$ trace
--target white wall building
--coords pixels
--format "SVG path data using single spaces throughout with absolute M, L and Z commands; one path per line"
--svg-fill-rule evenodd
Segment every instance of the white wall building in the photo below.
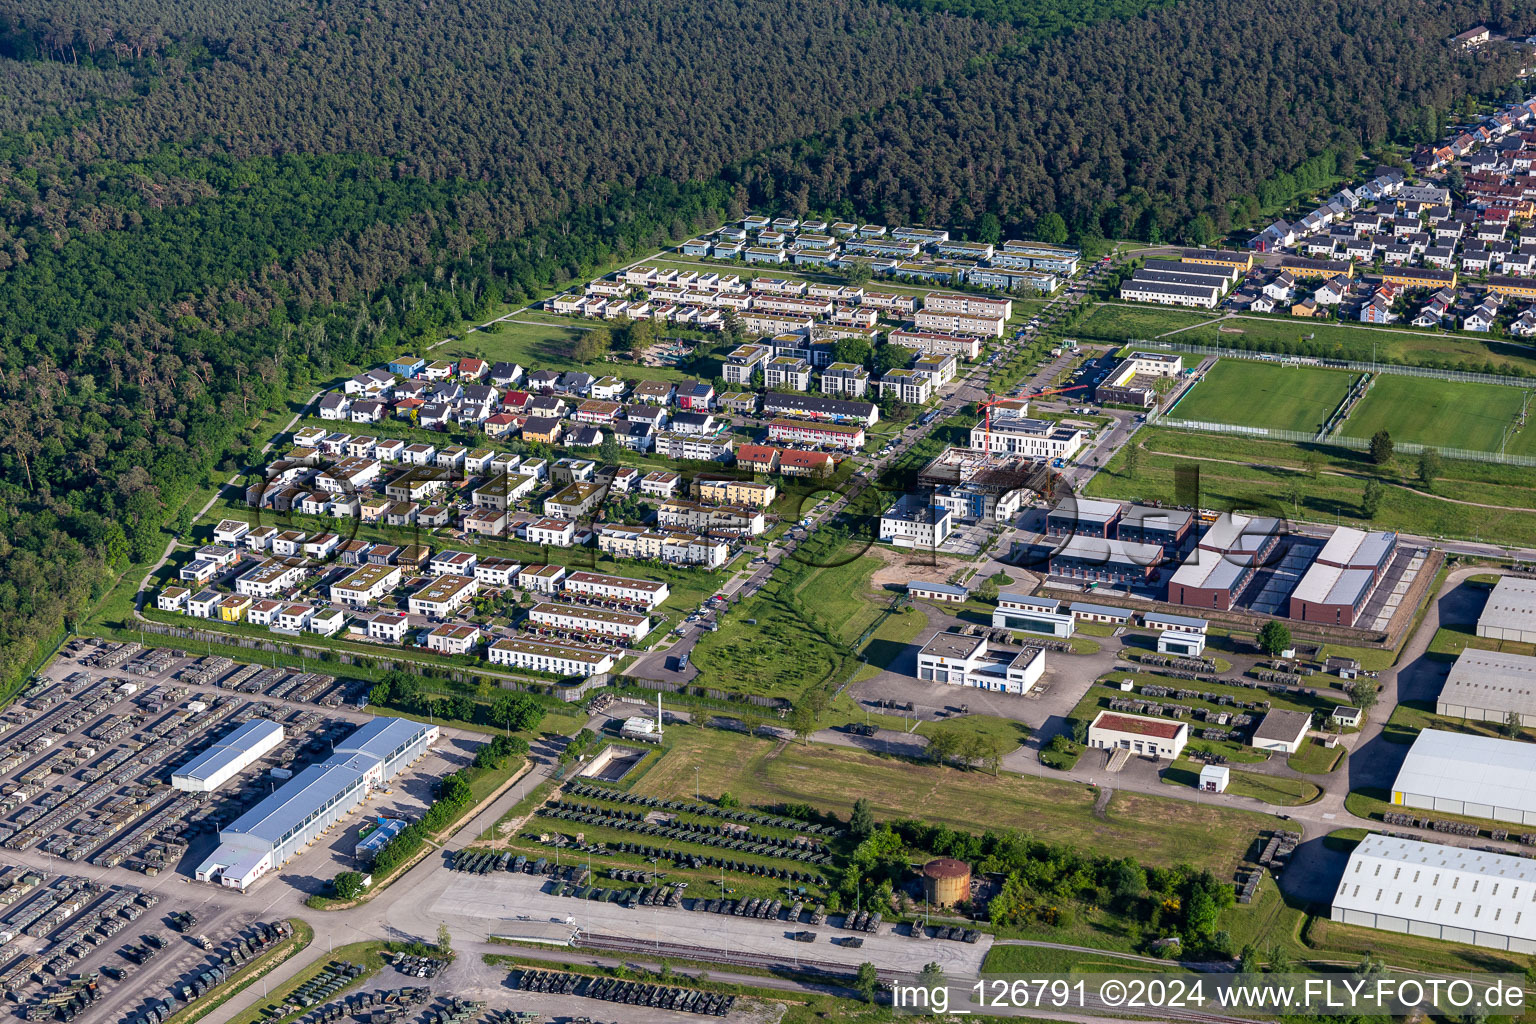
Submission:
M 1100 711 L 1088 728 L 1088 746 L 1103 749 L 1125 749 L 1134 754 L 1170 760 L 1178 757 L 1188 741 L 1189 727 L 1184 722 L 1104 711 Z
M 1522 857 L 1370 833 L 1352 851 L 1332 903 L 1331 919 L 1337 922 L 1527 954 L 1536 953 L 1536 914 L 1524 909 L 1536 894 L 1536 862 Z

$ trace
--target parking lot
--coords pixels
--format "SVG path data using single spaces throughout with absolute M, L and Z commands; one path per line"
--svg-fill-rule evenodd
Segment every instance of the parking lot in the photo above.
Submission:
M 209 953 L 193 940 L 202 935 L 217 947 L 255 925 L 279 896 L 294 897 L 284 882 L 312 893 L 343 868 L 352 868 L 359 827 L 372 813 L 417 818 L 430 801 L 434 779 L 468 762 L 479 738 L 450 729 L 426 758 L 315 844 L 248 895 L 190 881 L 190 870 L 215 845 L 217 830 L 281 785 L 281 776 L 329 756 L 332 742 L 368 718 L 352 704 L 357 686 L 321 673 L 287 670 L 128 644 L 75 641 L 0 717 L 0 845 L 0 930 L 16 933 L 0 952 L 0 985 L 23 1010 L 60 997 L 69 976 L 101 972 L 92 1018 L 133 1010 L 152 994 L 160 997 L 190 969 L 204 970 Z M 210 795 L 181 792 L 170 786 L 171 771 L 243 722 L 263 718 L 283 725 L 284 741 Z M 171 929 L 172 916 L 189 910 L 197 919 L 182 935 Z
M 929 962 L 938 962 L 950 977 L 976 973 L 990 945 L 990 935 L 974 943 L 933 938 L 917 939 L 884 923 L 873 934 L 840 928 L 841 916 L 832 916 L 820 926 L 784 920 L 763 920 L 694 911 L 692 894 L 679 907 L 635 906 L 558 897 L 545 877 L 498 871 L 480 875 L 443 872 L 448 882 L 429 906 L 429 916 L 466 932 L 546 943 L 564 943 L 577 931 L 584 939 L 609 937 L 629 940 L 637 953 L 648 943 L 666 953 L 686 946 L 747 957 L 833 965 L 849 973 L 867 960 L 883 971 L 918 972 Z M 794 932 L 815 932 L 814 942 L 795 941 Z M 844 944 L 852 936 L 863 940 L 861 945 Z

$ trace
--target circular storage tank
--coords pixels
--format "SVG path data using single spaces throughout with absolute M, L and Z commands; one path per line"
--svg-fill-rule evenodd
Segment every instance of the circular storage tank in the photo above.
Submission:
M 922 869 L 923 890 L 928 901 L 932 906 L 950 906 L 969 898 L 971 869 L 965 862 L 950 858 L 939 858 L 925 864 Z

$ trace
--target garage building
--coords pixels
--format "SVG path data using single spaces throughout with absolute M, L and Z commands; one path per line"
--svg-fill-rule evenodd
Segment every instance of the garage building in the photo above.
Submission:
M 172 788 L 185 792 L 210 793 L 280 744 L 285 736 L 281 724 L 265 719 L 254 719 L 243 724 L 215 742 L 212 746 L 174 771 L 172 775 Z
M 1062 611 L 1062 604 L 1059 600 L 1005 592 L 998 595 L 998 604 L 992 615 L 992 628 L 998 628 L 1045 634 L 1060 638 L 1068 638 L 1074 634 L 1076 619 L 1070 612 Z
M 1311 717 L 1310 713 L 1275 709 L 1267 712 L 1255 730 L 1251 744 L 1256 749 L 1292 754 L 1297 752 L 1305 741 L 1307 733 L 1311 726 Z
M 1258 567 L 1268 563 L 1280 545 L 1281 521 L 1268 517 L 1252 517 L 1224 512 L 1205 532 L 1188 558 L 1174 573 L 1169 582 L 1169 602 L 1186 606 L 1230 610 Z
M 1528 954 L 1536 951 L 1536 914 L 1519 908 L 1536 895 L 1536 862 L 1521 857 L 1374 834 L 1367 835 L 1352 852 L 1332 904 L 1332 921 Z
M 1297 620 L 1335 625 L 1352 626 L 1378 582 L 1391 562 L 1398 537 L 1392 532 L 1372 532 L 1340 527 L 1327 540 L 1289 598 L 1289 616 Z
M 1500 578 L 1479 617 L 1476 629 L 1476 636 L 1527 643 L 1536 643 L 1536 579 L 1506 576 Z
M 367 722 L 334 747 L 332 756 L 299 772 L 291 780 L 219 832 L 219 845 L 195 870 L 196 879 L 244 890 L 267 873 L 278 869 L 366 800 L 372 790 L 386 783 L 425 752 L 439 737 L 439 727 L 392 717 L 379 717 Z
M 1177 758 L 1187 744 L 1189 731 L 1187 723 L 1142 716 L 1100 711 L 1091 724 L 1088 733 L 1088 746 L 1103 749 L 1126 749 L 1136 754 L 1169 759 Z
M 1442 716 L 1503 723 L 1511 713 L 1519 715 L 1522 726 L 1536 725 L 1536 658 L 1514 654 L 1479 650 L 1468 648 L 1459 655 L 1443 686 L 1437 701 L 1436 713 Z
M 1505 739 L 1424 728 L 1415 739 L 1392 787 L 1392 802 L 1397 806 L 1526 824 L 1536 823 L 1536 745 Z

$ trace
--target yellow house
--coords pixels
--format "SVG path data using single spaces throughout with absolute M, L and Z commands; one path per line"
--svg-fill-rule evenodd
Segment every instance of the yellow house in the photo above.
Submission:
M 1244 274 L 1253 268 L 1253 254 L 1227 250 L 1193 249 L 1195 250 L 1184 250 L 1181 256 L 1181 262 L 1235 268 Z
M 1536 279 L 1530 279 L 1508 276 L 1490 277 L 1488 287 L 1491 292 L 1515 298 L 1536 299 Z
M 724 504 L 736 504 L 762 508 L 769 507 L 776 497 L 776 486 L 771 483 L 724 479 L 701 479 L 695 482 L 696 494 L 701 500 Z
M 1303 317 L 1310 318 L 1316 315 L 1318 308 L 1314 300 L 1309 298 L 1295 304 L 1291 308 L 1290 312 L 1293 317 Z
M 1398 266 L 1384 268 L 1382 275 L 1383 281 L 1413 289 L 1436 289 L 1444 287 L 1455 287 L 1457 280 L 1457 272 L 1453 270 L 1440 270 L 1432 268 Z
M 1353 278 L 1355 268 L 1352 262 L 1340 262 L 1310 259 L 1301 257 L 1289 256 L 1281 260 L 1281 269 L 1288 272 L 1297 279 L 1322 277 L 1328 280 L 1340 275 L 1348 279 Z
M 251 597 L 237 594 L 226 597 L 219 602 L 219 616 L 222 621 L 231 622 L 239 622 L 245 617 L 253 602 Z

